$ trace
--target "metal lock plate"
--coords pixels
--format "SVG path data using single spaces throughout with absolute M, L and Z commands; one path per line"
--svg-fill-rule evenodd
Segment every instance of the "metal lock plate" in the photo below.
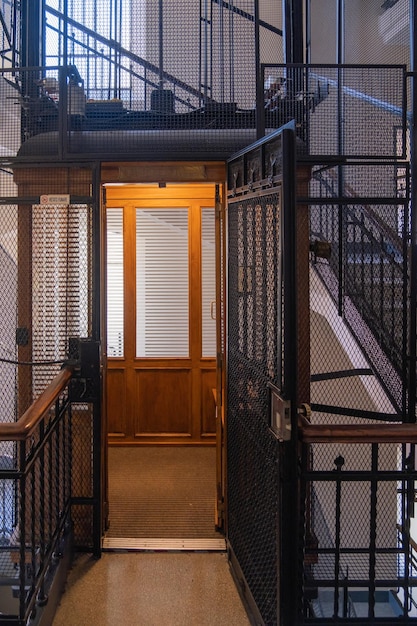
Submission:
M 269 398 L 270 402 L 270 428 L 279 441 L 287 441 L 291 439 L 291 401 L 285 400 L 281 397 L 277 388 L 270 384 L 269 386 L 270 396 Z

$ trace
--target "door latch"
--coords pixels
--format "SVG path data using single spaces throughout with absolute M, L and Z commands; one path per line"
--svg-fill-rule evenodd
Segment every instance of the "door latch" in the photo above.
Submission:
M 279 441 L 289 441 L 291 438 L 291 402 L 282 398 L 279 393 L 279 390 L 271 384 L 269 384 L 270 394 L 270 428 Z

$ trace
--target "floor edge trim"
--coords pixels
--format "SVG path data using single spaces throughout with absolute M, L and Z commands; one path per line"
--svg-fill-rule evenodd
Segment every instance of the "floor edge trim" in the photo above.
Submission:
M 126 551 L 209 551 L 226 552 L 226 542 L 224 538 L 218 539 L 211 539 L 197 538 L 193 539 L 187 538 L 104 538 L 102 546 L 103 551 L 117 551 L 121 550 Z

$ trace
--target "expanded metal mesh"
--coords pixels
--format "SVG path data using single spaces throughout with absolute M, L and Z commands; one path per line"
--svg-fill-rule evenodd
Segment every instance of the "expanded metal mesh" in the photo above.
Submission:
M 207 158 L 225 156 L 256 139 L 256 27 L 259 31 L 260 57 L 278 63 L 283 61 L 281 13 L 266 2 L 260 9 L 259 22 L 255 20 L 255 0 L 239 0 L 229 4 L 215 0 L 182 4 L 180 23 L 177 3 L 173 1 L 139 3 L 126 0 L 115 3 L 76 0 L 45 3 L 44 21 L 44 67 L 22 79 L 18 70 L 11 80 L 4 68 L 5 99 L 11 95 L 23 105 L 22 138 L 18 134 L 12 150 L 14 156 L 19 150 L 19 139 L 29 142 L 19 156 L 50 158 L 64 152 L 70 154 L 135 154 L 154 159 L 156 138 L 164 148 L 164 158 L 179 159 L 190 154 L 191 144 L 202 144 Z M 20 111 L 16 106 L 14 128 L 19 125 Z M 221 131 L 226 128 L 231 132 L 227 140 Z M 60 76 L 57 67 L 66 68 Z M 243 129 L 250 129 L 251 133 L 241 134 Z M 11 132 L 5 124 L 4 134 Z
M 93 405 L 80 402 L 72 405 L 72 450 L 73 460 L 71 476 L 71 492 L 73 504 L 71 508 L 71 515 L 73 523 L 74 541 L 75 547 L 79 549 L 93 549 L 94 544 L 93 521 L 94 513 L 92 503 L 94 493 L 93 480 L 93 458 L 94 454 L 93 441 Z
M 1 16 L 2 14 L 0 33 L 0 67 L 7 67 L 19 65 L 20 41 L 20 28 L 21 24 L 20 17 L 20 6 L 17 6 L 16 0 L 1 0 L 0 5 Z
M 87 97 L 91 102 L 91 112 L 98 122 L 111 122 L 113 117 L 120 117 L 123 105 L 130 111 L 150 111 L 156 114 L 191 113 L 210 103 L 230 103 L 241 109 L 251 109 L 255 99 L 254 77 L 255 73 L 255 2 L 251 0 L 235 0 L 232 4 L 213 0 L 182 4 L 180 23 L 177 3 L 173 0 L 158 2 L 136 2 L 121 0 L 113 5 L 104 0 L 45 2 L 46 27 L 46 52 L 49 65 L 61 65 L 69 62 L 77 67 L 84 81 Z M 262 47 L 264 56 L 272 54 L 277 62 L 282 61 L 281 9 L 266 1 L 260 8 Z M 71 25 L 71 36 L 67 38 L 62 21 L 66 9 Z M 142 116 L 143 123 L 152 123 L 152 117 Z
M 45 2 L 46 70 L 10 70 L 19 63 L 16 36 L 20 29 L 17 3 L 2 1 L 2 15 L 12 37 L 4 37 L 0 84 L 2 161 L 18 155 L 20 162 L 114 156 L 114 152 L 131 157 L 145 154 L 150 158 L 179 159 L 192 147 L 209 160 L 221 142 L 222 158 L 253 141 L 256 122 L 256 106 L 263 108 L 267 132 L 294 117 L 297 123 L 300 154 L 397 159 L 405 156 L 403 121 L 404 73 L 400 67 L 309 67 L 290 71 L 278 66 L 283 61 L 280 2 L 260 2 L 260 60 L 264 65 L 261 103 L 256 101 L 254 4 L 253 0 L 186 2 L 154 2 L 57 0 Z M 358 412 L 395 414 L 404 408 L 406 319 L 397 304 L 405 300 L 406 256 L 402 245 L 408 233 L 407 174 L 390 164 L 315 170 L 310 194 L 328 201 L 311 207 L 313 237 L 332 242 L 331 260 L 315 258 L 312 276 L 312 402 L 348 409 L 344 416 L 314 410 L 313 421 L 358 422 Z M 280 298 L 275 285 L 274 253 L 280 249 L 273 210 L 263 202 L 238 205 L 231 228 L 232 250 L 231 283 L 236 324 L 231 327 L 229 349 L 232 376 L 229 381 L 229 474 L 231 542 L 266 623 L 275 623 L 277 607 L 278 451 L 268 427 L 267 382 L 281 383 L 282 354 L 278 354 L 275 319 Z M 87 336 L 91 329 L 91 237 L 89 205 L 81 200 L 66 207 L 40 205 L 41 193 L 89 194 L 72 188 L 73 175 L 68 171 L 68 184 L 48 171 L 19 172 L 18 193 L 10 169 L 0 175 L 2 204 L 0 208 L 1 354 L 2 395 L 0 408 L 6 419 L 17 419 L 61 365 L 25 366 L 21 362 L 65 360 L 68 336 Z M 391 14 L 409 2 L 344 2 L 344 49 L 340 59 L 337 47 L 337 0 L 310 0 L 312 63 L 409 63 L 409 34 Z M 93 509 L 82 501 L 92 498 L 92 406 L 81 402 L 74 411 L 74 450 L 78 460 L 72 487 L 78 502 L 73 508 L 76 544 L 89 547 L 93 533 Z M 329 518 L 336 495 L 334 484 L 322 482 L 314 496 L 314 514 L 326 530 L 315 529 L 321 546 L 332 548 Z M 338 454 L 343 453 L 346 468 L 368 468 L 370 450 L 314 450 L 315 466 L 331 471 Z M 370 482 L 342 485 L 343 502 L 359 501 L 368 516 L 367 492 Z M 393 530 L 377 529 L 377 543 L 383 548 L 394 548 Z M 361 575 L 364 556 L 357 553 L 343 562 L 357 576 Z M 334 553 L 322 554 L 315 574 L 335 568 Z M 355 538 L 355 525 L 346 518 L 342 544 L 349 549 Z M 378 571 L 391 570 L 391 556 L 377 554 Z M 5 465 L 16 455 L 12 443 L 1 448 Z M 391 486 L 381 486 L 381 501 L 395 501 Z M 399 199 L 396 204 L 373 201 L 379 196 Z M 379 369 L 380 383 L 369 370 L 369 362 Z M 6 529 L 15 522 L 4 515 Z M 27 333 L 36 320 L 36 334 Z M 319 496 L 326 503 L 320 513 Z
M 178 105 L 155 102 L 157 98 L 168 98 L 169 89 L 153 88 L 153 101 L 148 106 L 146 98 L 139 109 L 133 109 L 136 103 L 109 96 L 106 101 L 89 97 L 88 85 L 76 66 L 41 68 L 37 70 L 3 70 L 0 82 L 0 100 L 4 104 L 5 118 L 1 130 L 4 137 L 4 154 L 11 157 L 18 155 L 19 159 L 80 157 L 99 154 L 108 158 L 115 154 L 155 158 L 155 145 L 159 151 L 164 145 L 164 158 L 176 159 L 190 153 L 191 146 L 198 146 L 202 159 L 220 155 L 224 158 L 256 139 L 256 132 L 268 133 L 295 118 L 297 129 L 299 154 L 319 157 L 384 158 L 404 158 L 406 151 L 405 128 L 405 71 L 403 66 L 287 66 L 269 63 L 262 66 L 263 95 L 256 97 L 257 74 L 248 71 L 237 84 L 242 86 L 242 98 L 249 98 L 251 102 L 230 102 L 230 96 L 219 95 L 220 101 L 214 98 L 203 104 L 197 104 L 202 92 L 196 90 Z M 187 112 L 178 107 L 189 107 Z
M 402 157 L 405 153 L 405 67 L 399 66 L 300 65 L 278 65 L 266 64 L 263 68 L 265 82 L 264 129 L 277 127 L 295 118 L 299 140 L 298 153 L 318 157 L 322 155 L 358 158 L 373 158 Z
M 0 230 L 0 254 L 2 258 L 0 273 L 0 367 L 2 386 L 0 401 L 1 422 L 16 422 L 54 378 L 64 363 L 75 358 L 70 352 L 70 339 L 91 337 L 93 312 L 92 241 L 92 204 L 88 203 L 92 172 L 87 169 L 49 167 L 33 169 L 26 167 L 13 172 L 5 168 L 1 175 Z M 92 412 L 89 406 L 81 403 L 74 406 L 72 427 L 74 467 L 72 478 L 72 492 L 74 497 L 92 499 Z M 60 476 L 71 475 L 71 465 L 66 457 L 47 449 L 43 462 Z M 91 546 L 90 523 L 74 517 L 75 537 L 80 545 Z M 0 442 L 1 457 L 5 464 L 14 462 L 17 452 L 14 442 Z M 34 516 L 39 503 L 32 499 Z M 34 486 L 35 494 L 42 488 L 39 484 Z M 9 505 L 3 500 L 1 505 L 10 511 Z M 60 486 L 50 487 L 60 493 Z M 87 516 L 92 516 L 90 503 Z
M 283 66 L 282 10 L 271 2 L 261 2 L 257 21 L 254 0 L 241 0 L 230 3 L 215 1 L 189 2 L 181 13 L 181 37 L 178 37 L 178 10 L 174 1 L 135 3 L 127 0 L 116 3 L 60 0 L 45 5 L 45 65 L 37 71 L 12 69 L 4 63 L 0 83 L 0 100 L 5 113 L 1 127 L 6 155 L 27 159 L 94 155 L 111 159 L 115 154 L 153 160 L 157 152 L 173 159 L 189 158 L 198 145 L 199 158 L 225 158 L 254 141 L 258 135 L 272 131 L 292 119 L 296 120 L 300 139 L 299 152 L 311 155 L 366 157 L 400 156 L 404 154 L 404 140 L 394 139 L 394 127 L 403 124 L 405 87 L 403 67 L 397 65 L 373 66 L 369 63 L 406 63 L 408 48 L 405 44 L 397 47 L 395 57 L 382 54 L 371 60 L 367 54 L 337 59 L 328 53 L 316 55 L 324 62 L 354 62 L 363 65 L 311 65 L 306 68 Z M 317 49 L 323 41 L 314 38 L 318 26 L 313 19 L 312 31 Z M 345 20 L 346 38 L 357 31 L 350 30 L 352 21 Z M 256 64 L 258 51 L 262 70 L 259 76 Z M 335 2 L 329 2 L 329 15 L 335 8 Z M 384 51 L 388 44 L 379 42 Z M 379 22 L 377 13 L 372 23 Z M 334 36 L 335 22 L 330 37 Z
M 108 91 L 114 89 L 119 72 L 111 59 L 116 60 L 119 52 L 109 43 L 115 41 L 129 51 L 132 41 L 140 52 L 149 44 L 156 50 L 160 32 L 156 31 L 153 44 L 144 36 L 147 17 L 156 19 L 158 2 L 125 0 L 109 3 L 104 0 L 68 0 L 46 1 L 47 44 L 45 54 L 49 64 L 59 64 L 66 50 L 71 62 L 77 62 L 91 74 L 99 76 L 95 85 L 98 97 L 107 98 Z M 366 3 L 352 2 L 340 4 L 339 0 L 306 0 L 304 11 L 309 17 L 306 33 L 306 41 L 311 63 L 409 63 L 410 57 L 410 2 L 401 0 L 390 0 Z M 193 38 L 184 35 L 192 21 L 184 19 L 190 11 L 196 17 L 198 10 L 196 2 L 182 4 L 181 19 L 184 25 L 179 40 L 193 42 L 192 53 L 199 65 L 202 85 L 210 85 L 208 78 L 216 70 L 216 43 L 219 44 L 219 35 L 213 39 L 211 22 L 214 18 L 223 23 L 223 29 L 228 33 L 232 8 L 236 18 L 241 11 L 248 11 L 252 4 L 235 1 L 223 4 L 218 0 L 200 0 L 201 24 L 194 29 L 201 35 Z M 260 0 L 261 37 L 264 42 L 261 51 L 261 61 L 282 61 L 282 41 L 280 34 L 282 28 L 281 3 L 274 0 Z M 1 0 L 2 22 L 0 59 L 5 66 L 15 65 L 14 61 L 20 50 L 20 13 L 15 0 Z M 170 24 L 175 3 L 171 0 L 162 0 L 165 22 Z M 71 21 L 67 47 L 64 38 L 63 11 L 66 4 Z M 100 76 L 109 77 L 109 87 L 104 87 L 99 80 Z M 277 51 L 281 58 L 271 59 L 271 50 Z M 338 41 L 338 21 L 343 41 Z M 230 46 L 226 38 L 224 45 L 227 50 Z
M 408 1 L 391 0 L 372 2 L 347 2 L 341 3 L 337 0 L 306 0 L 311 20 L 309 43 L 311 62 L 318 63 L 340 62 L 365 64 L 386 63 L 400 63 L 409 64 L 410 58 L 410 5 Z M 340 25 L 341 39 L 338 39 L 338 24 Z
M 257 605 L 266 624 L 276 623 L 278 581 L 277 574 L 279 512 L 278 449 L 268 423 L 268 381 L 277 384 L 281 371 L 281 357 L 276 326 L 281 303 L 277 281 L 277 265 L 279 257 L 279 197 L 276 192 L 261 198 L 246 199 L 229 204 L 228 293 L 228 437 L 228 517 L 229 539 Z
M 85 171 L 54 169 L 45 170 L 21 170 L 13 176 L 9 173 L 3 173 L 3 191 L 9 190 L 10 197 L 15 196 L 16 204 L 2 204 L 0 208 L 0 245 L 3 258 L 0 294 L 1 318 L 0 366 L 4 374 L 1 400 L 2 422 L 13 421 L 19 418 L 52 379 L 68 357 L 69 337 L 87 337 L 91 332 L 92 307 L 91 302 L 91 206 L 84 204 L 54 204 L 51 194 L 43 204 L 42 192 L 62 193 L 64 199 L 72 193 L 80 196 L 83 191 L 90 193 Z

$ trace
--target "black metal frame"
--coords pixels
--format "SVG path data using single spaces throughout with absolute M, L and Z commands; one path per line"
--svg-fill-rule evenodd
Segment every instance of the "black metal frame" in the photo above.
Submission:
M 409 397 L 410 387 L 407 381 L 410 375 L 409 364 L 414 342 L 409 320 L 413 313 L 413 304 L 408 305 L 412 279 L 409 257 L 410 235 L 407 220 L 409 201 L 409 167 L 407 162 L 400 162 L 406 173 L 406 182 L 403 197 L 353 196 L 344 185 L 340 192 L 340 171 L 343 182 L 345 167 L 360 167 L 363 172 L 369 171 L 370 175 L 380 167 L 397 167 L 397 162 L 377 161 L 362 162 L 352 161 L 344 166 L 322 164 L 313 175 L 321 187 L 317 195 L 297 199 L 299 203 L 308 203 L 312 208 L 312 240 L 332 243 L 332 254 L 328 260 L 313 258 L 312 264 L 337 306 L 339 314 L 353 334 L 395 409 L 392 413 L 346 410 L 334 407 L 314 406 L 314 410 L 390 421 L 415 421 L 415 408 Z M 401 206 L 405 219 L 401 233 L 397 232 L 377 214 L 380 206 L 394 210 Z M 374 281 L 370 293 L 360 288 L 368 276 L 374 277 L 375 273 L 379 273 L 379 283 Z M 339 175 L 337 180 L 328 177 L 328 171 L 336 169 Z M 374 349 L 368 344 L 371 337 L 379 347 Z M 389 314 L 384 311 L 388 301 L 391 306 Z M 354 233 L 348 242 L 348 231 Z M 359 315 L 362 327 L 358 326 Z
M 376 158 L 386 159 L 383 163 L 405 159 L 405 139 L 401 154 L 374 155 L 366 152 L 362 154 L 346 152 L 341 127 L 343 116 L 342 95 L 344 70 L 359 67 L 380 70 L 381 66 L 343 66 L 341 0 L 339 0 L 338 45 L 338 66 L 305 66 L 300 64 L 302 35 L 300 25 L 301 10 L 296 16 L 293 11 L 301 5 L 301 0 L 285 0 L 286 24 L 293 24 L 292 31 L 286 40 L 287 65 L 278 66 L 287 73 L 292 73 L 296 87 L 291 95 L 288 108 L 280 112 L 288 117 L 267 116 L 264 106 L 264 82 L 266 65 L 257 64 L 257 108 L 245 122 L 256 130 L 259 138 L 264 136 L 265 129 L 294 117 L 298 123 L 298 136 L 304 142 L 297 159 L 314 165 L 320 162 L 338 167 L 338 190 L 330 202 L 337 204 L 339 233 L 343 233 L 345 212 L 353 202 L 342 192 L 344 185 L 343 166 L 349 161 L 361 158 L 374 162 Z M 336 484 L 336 506 L 339 501 L 344 481 L 362 480 L 369 481 L 375 499 L 378 480 L 404 481 L 409 496 L 411 480 L 416 479 L 415 474 L 406 468 L 382 476 L 376 465 L 377 447 L 373 447 L 373 464 L 369 472 L 345 472 L 339 459 L 336 471 L 314 472 L 310 465 L 310 452 L 304 448 L 301 481 L 298 472 L 297 412 L 293 403 L 291 412 L 292 434 L 289 443 L 273 442 L 279 450 L 279 503 L 285 503 L 286 511 L 280 511 L 278 571 L 285 563 L 285 571 L 281 572 L 276 614 L 284 626 L 292 626 L 297 623 L 310 623 L 303 612 L 302 558 L 305 540 L 304 525 L 308 511 L 299 507 L 307 502 L 311 484 L 318 479 Z M 94 276 L 98 279 L 100 273 L 99 162 L 103 159 L 112 159 L 111 151 L 104 155 L 86 151 L 73 150 L 73 133 L 81 130 L 72 128 L 72 121 L 68 115 L 67 77 L 73 69 L 66 67 L 61 71 L 61 94 L 56 139 L 57 155 L 47 156 L 37 153 L 6 160 L 19 163 L 52 167 L 57 160 L 63 165 L 94 161 L 93 182 L 94 194 Z M 268 153 L 269 161 L 264 157 L 269 138 L 249 147 L 261 155 L 262 166 L 257 173 L 242 152 L 235 156 L 242 161 L 242 179 L 229 180 L 231 198 L 259 196 L 281 186 L 283 207 L 295 207 L 294 178 L 295 148 L 291 147 L 282 162 L 282 171 L 278 171 L 274 154 Z M 310 113 L 320 101 L 320 94 L 310 94 L 307 85 L 314 68 L 336 67 L 338 79 L 335 86 L 339 96 L 337 107 L 338 133 L 335 152 L 331 154 L 310 154 Z M 291 263 L 295 233 L 294 212 L 288 214 L 284 208 L 282 247 L 284 258 L 281 290 L 285 293 L 284 326 L 284 364 L 280 363 L 284 379 L 277 381 L 286 398 L 296 398 L 296 363 L 293 356 L 296 352 L 296 314 L 294 301 L 288 297 L 295 282 L 295 263 Z M 417 218 L 413 210 L 410 238 L 411 260 L 410 279 L 411 291 L 407 349 L 402 347 L 403 368 L 401 374 L 408 368 L 408 421 L 415 421 L 417 270 Z M 93 498 L 87 502 L 94 505 L 94 552 L 99 555 L 102 528 L 100 448 L 101 444 L 100 399 L 96 396 L 92 398 L 94 415 Z M 416 148 L 417 132 L 415 125 L 417 101 L 414 92 L 412 132 L 413 154 L 411 200 L 416 200 L 417 170 Z M 42 72 L 38 48 L 23 49 L 23 58 L 28 70 Z M 24 32 L 31 31 L 32 45 L 40 33 L 33 31 L 28 14 L 29 8 L 39 12 L 40 1 L 25 0 L 24 5 Z M 407 206 L 409 197 L 403 198 L 356 198 L 355 202 L 371 205 L 375 203 Z M 407 125 L 405 101 L 406 84 L 404 79 L 403 90 L 403 106 L 395 113 L 400 121 L 404 140 Z M 93 340 L 100 340 L 100 318 L 98 305 L 94 311 Z M 341 313 L 345 277 L 341 270 L 337 295 Z M 329 199 L 308 198 L 297 198 L 302 203 L 329 205 Z M 336 613 L 339 581 L 337 576 L 325 582 L 333 585 L 336 590 L 334 597 Z M 315 556 L 322 548 L 308 545 L 305 553 Z M 254 19 L 256 36 L 259 37 L 259 12 L 255 11 Z M 100 303 L 98 280 L 95 285 L 93 302 Z M 338 261 L 342 269 L 346 249 L 341 246 Z M 397 402 L 398 414 L 405 408 L 405 395 Z M 338 623 L 364 623 L 359 620 L 338 618 Z M 370 615 L 371 623 L 376 625 L 389 623 Z M 64 25 L 67 42 L 71 41 L 68 31 L 70 22 L 67 18 Z M 193 94 L 210 103 L 208 94 L 199 92 Z M 338 542 L 333 552 L 336 562 L 341 553 Z M 371 546 L 376 547 L 371 524 L 369 537 Z M 371 597 L 375 588 L 375 576 L 371 576 Z M 313 619 L 316 624 L 335 623 L 331 621 Z M 417 30 L 416 17 L 413 12 L 413 33 Z M 335 514 L 337 537 L 340 514 Z M 160 66 L 158 74 L 163 78 L 173 78 L 163 74 Z M 236 574 L 244 580 L 246 575 L 244 571 Z M 137 160 L 130 152 L 126 160 Z M 410 76 L 415 84 L 417 75 L 413 72 Z M 234 545 L 228 547 L 234 559 Z M 401 72 L 405 73 L 404 66 L 395 66 Z M 375 504 L 370 522 L 375 520 Z M 295 104 L 302 94 L 302 105 Z M 114 59 L 122 51 L 117 48 Z M 299 491 L 294 498 L 295 484 Z
M 300 607 L 300 624 L 358 624 L 369 623 L 379 626 L 396 623 L 400 624 L 417 623 L 416 610 L 416 597 L 411 601 L 411 592 L 417 588 L 417 576 L 415 547 L 410 536 L 410 520 L 414 513 L 414 482 L 417 476 L 414 461 L 409 455 L 410 449 L 403 446 L 401 467 L 395 467 L 395 463 L 383 468 L 384 445 L 376 443 L 354 444 L 363 465 L 362 447 L 368 451 L 369 461 L 366 469 L 359 469 L 350 455 L 350 465 L 345 469 L 344 446 L 331 443 L 327 445 L 334 459 L 334 467 L 317 469 L 313 456 L 320 456 L 320 447 L 327 444 L 301 444 L 301 491 L 310 497 L 301 499 L 303 525 L 308 521 L 310 538 L 314 536 L 314 541 L 307 542 L 303 556 L 304 566 L 303 601 Z M 404 598 L 398 601 L 398 612 L 396 617 L 381 617 L 376 608 L 376 602 L 380 591 L 394 589 L 403 591 Z M 401 501 L 401 520 L 397 529 L 395 516 L 384 518 L 384 491 L 387 487 L 391 493 L 398 491 Z M 369 509 L 369 517 L 363 515 L 358 519 L 352 519 L 353 503 L 347 503 L 346 486 L 368 496 L 363 499 Z M 366 596 L 360 599 L 365 605 L 366 615 L 361 616 L 356 614 L 350 595 L 355 596 L 356 590 L 363 590 Z M 333 522 L 333 526 L 325 531 L 319 512 L 319 507 L 334 507 L 333 515 L 327 515 L 327 523 Z M 314 495 L 315 484 L 320 485 L 322 492 L 331 493 L 331 500 L 322 503 Z M 320 608 L 320 589 L 330 594 L 329 606 Z M 350 575 L 348 562 L 362 572 L 361 576 Z M 390 444 L 394 460 L 400 444 Z M 350 536 L 347 532 L 346 524 L 356 529 Z M 362 537 L 360 545 L 355 544 L 356 533 Z M 305 538 L 305 525 L 302 533 Z
M 276 218 L 279 227 L 279 242 L 274 259 L 276 301 L 270 303 L 266 296 L 265 283 L 249 276 L 254 269 L 252 265 L 236 267 L 236 250 L 229 248 L 229 281 L 227 373 L 228 387 L 227 464 L 229 478 L 228 506 L 229 510 L 227 537 L 232 569 L 251 613 L 258 619 L 269 620 L 289 626 L 295 624 L 298 567 L 293 555 L 298 553 L 298 502 L 294 495 L 294 486 L 297 481 L 297 413 L 296 407 L 297 377 L 296 349 L 297 337 L 296 293 L 294 289 L 296 268 L 295 189 L 295 129 L 293 123 L 230 158 L 228 173 L 229 237 L 231 232 L 232 207 L 242 212 L 243 221 L 246 208 L 276 206 L 278 192 L 281 197 Z M 264 329 L 262 345 L 255 348 L 264 352 L 269 341 L 276 343 L 276 361 L 273 374 L 265 372 L 266 364 L 251 354 L 249 343 L 240 349 L 235 337 L 237 325 L 244 323 L 245 316 L 237 321 L 235 289 L 242 296 L 251 294 L 252 286 L 257 291 L 256 320 L 274 310 L 276 335 L 268 338 Z M 239 469 L 239 450 L 244 450 L 249 447 L 244 463 L 256 475 L 263 471 L 264 485 L 271 485 L 269 511 L 264 510 L 263 521 L 259 517 L 260 533 L 274 533 L 273 545 L 269 545 L 268 554 L 259 553 L 257 543 L 261 546 L 266 537 L 255 537 L 258 531 L 250 524 L 254 521 L 256 502 L 261 496 L 255 484 L 244 484 L 244 489 L 253 495 L 241 494 L 235 483 L 240 473 L 247 470 Z M 281 443 L 269 429 L 268 406 L 271 382 L 290 405 L 290 439 Z M 266 603 L 260 601 L 259 592 L 264 601 L 265 588 L 259 589 L 259 579 L 267 581 L 271 596 Z M 249 532 L 257 556 L 248 562 L 247 553 L 252 549 L 245 540 Z M 238 515 L 240 496 L 246 514 Z M 276 562 L 272 564 L 270 558 L 272 549 L 276 555 Z M 257 456 L 255 461 L 252 449 L 256 439 Z M 268 302 L 260 299 L 260 288 Z M 275 599 L 275 606 L 271 605 L 272 595 Z M 265 256 L 262 265 L 268 264 Z M 260 227 L 265 237 L 264 226 Z
M 417 402 L 416 388 L 417 370 L 417 40 L 417 13 L 414 1 L 410 3 L 410 15 L 411 67 L 412 71 L 411 78 L 411 178 L 410 196 L 411 216 L 410 249 L 410 322 L 409 331 L 410 337 L 409 368 L 408 389 L 410 406 L 415 407 Z
M 401 64 L 384 65 L 366 64 L 345 64 L 261 63 L 258 87 L 257 112 L 257 128 L 258 136 L 263 137 L 274 117 L 269 118 L 263 90 L 267 70 L 278 72 L 283 82 L 282 94 L 278 90 L 275 103 L 276 120 L 280 126 L 293 119 L 296 121 L 297 135 L 300 140 L 297 150 L 299 161 L 318 163 L 344 163 L 349 160 L 362 159 L 370 160 L 395 159 L 402 160 L 406 159 L 407 106 L 407 67 Z M 401 151 L 393 151 L 392 143 L 383 155 L 376 146 L 372 152 L 356 150 L 352 152 L 345 145 L 343 130 L 346 124 L 344 97 L 350 96 L 353 102 L 364 102 L 388 112 L 396 119 L 402 131 Z M 363 71 L 379 73 L 386 71 L 397 73 L 397 79 L 401 79 L 401 88 L 397 106 L 367 94 L 359 92 L 345 84 L 345 72 Z M 331 111 L 332 121 L 336 120 L 335 127 L 339 130 L 332 153 L 312 146 L 312 135 L 314 131 L 316 140 L 321 132 L 325 136 L 323 127 L 318 126 L 312 131 L 312 124 L 316 108 L 329 97 L 330 86 L 334 88 L 337 95 L 336 104 Z
M 104 523 L 103 498 L 102 447 L 103 441 L 102 406 L 101 340 L 101 266 L 102 250 L 100 204 L 101 179 L 100 163 L 83 163 L 83 169 L 91 170 L 91 195 L 86 196 L 76 195 L 69 195 L 70 205 L 86 205 L 91 207 L 91 256 L 89 260 L 91 283 L 88 295 L 91 311 L 90 338 L 68 338 L 68 362 L 75 368 L 73 377 L 69 384 L 68 398 L 66 402 L 70 412 L 72 404 L 76 406 L 74 413 L 86 411 L 85 420 L 91 419 L 91 461 L 92 473 L 91 477 L 92 493 L 80 496 L 74 494 L 74 489 L 71 490 L 70 506 L 80 507 L 91 512 L 91 533 L 85 533 L 75 544 L 76 550 L 92 552 L 98 558 L 101 554 Z M 53 177 L 55 169 L 69 168 L 77 171 L 77 164 L 64 162 L 42 163 L 25 165 L 25 173 L 35 170 L 42 177 L 42 172 L 46 172 L 46 181 Z M 0 206 L 5 205 L 29 206 L 42 204 L 40 196 L 0 197 Z M 13 421 L 14 416 L 8 415 L 6 421 Z M 52 363 L 51 367 L 58 367 Z M 17 360 L 15 365 L 20 366 Z

